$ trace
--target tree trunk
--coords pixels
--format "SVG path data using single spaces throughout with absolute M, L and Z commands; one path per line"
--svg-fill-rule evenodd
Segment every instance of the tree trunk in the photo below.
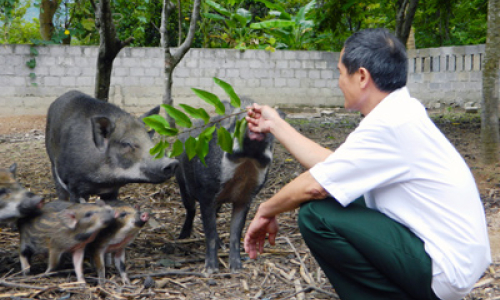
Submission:
M 95 83 L 95 91 L 94 93 L 96 98 L 107 102 L 109 98 L 109 94 L 112 69 L 114 60 L 122 48 L 129 44 L 134 38 L 129 38 L 123 42 L 116 37 L 116 30 L 112 18 L 112 14 L 110 4 L 110 0 L 101 0 L 96 4 L 92 1 L 91 1 L 95 11 L 95 18 L 96 26 L 99 30 L 100 38 L 100 42 L 97 63 L 97 69 Z
M 51 40 L 54 32 L 54 28 L 53 19 L 55 13 L 60 4 L 60 0 L 41 0 L 40 7 L 39 19 L 40 25 L 40 32 L 42 39 L 47 41 Z
M 404 45 L 406 45 L 410 32 L 415 13 L 417 8 L 418 0 L 398 0 L 396 4 L 396 28 L 395 33 L 396 35 Z
M 173 103 L 172 95 L 173 73 L 176 66 L 182 59 L 189 50 L 193 41 L 196 28 L 196 24 L 199 17 L 201 0 L 195 0 L 193 4 L 193 8 L 190 20 L 190 24 L 189 31 L 183 43 L 173 52 L 169 45 L 169 33 L 167 29 L 167 24 L 171 10 L 172 12 L 173 6 L 169 0 L 163 0 L 163 5 L 161 23 L 160 31 L 161 35 L 161 46 L 164 52 L 164 61 L 165 91 L 162 102 L 163 104 L 172 105 Z M 166 116 L 172 129 L 175 127 L 175 123 L 168 114 Z
M 483 162 L 487 164 L 491 164 L 499 161 L 499 151 L 500 139 L 499 128 L 498 87 L 497 83 L 499 76 L 500 48 L 498 46 L 500 43 L 500 0 L 489 0 L 488 13 L 488 22 L 487 39 L 485 47 L 485 56 L 483 68 L 482 79 L 483 84 L 482 88 L 483 94 L 482 98 L 481 121 L 481 149 Z

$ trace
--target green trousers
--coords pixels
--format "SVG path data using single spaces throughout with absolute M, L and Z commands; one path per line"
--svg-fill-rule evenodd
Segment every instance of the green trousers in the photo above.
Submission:
M 438 299 L 431 288 L 432 274 L 432 261 L 425 251 L 423 242 L 414 234 L 404 226 L 381 213 L 372 209 L 367 208 L 362 197 L 346 207 L 342 207 L 333 197 L 322 200 L 312 201 L 303 204 L 300 209 L 298 222 L 300 230 L 306 243 L 338 294 L 342 300 L 386 300 L 391 299 L 398 300 L 413 299 L 417 300 Z

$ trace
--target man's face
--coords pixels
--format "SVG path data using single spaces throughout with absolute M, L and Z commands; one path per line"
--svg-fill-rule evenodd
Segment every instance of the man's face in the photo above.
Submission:
M 350 110 L 359 110 L 359 100 L 360 96 L 359 79 L 359 73 L 357 70 L 354 74 L 349 75 L 345 66 L 342 62 L 342 58 L 344 54 L 344 49 L 342 49 L 337 67 L 340 73 L 339 78 L 338 84 L 344 95 L 345 100 L 344 107 Z

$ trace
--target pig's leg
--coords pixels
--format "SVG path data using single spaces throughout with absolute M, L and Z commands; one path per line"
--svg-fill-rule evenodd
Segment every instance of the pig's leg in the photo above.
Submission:
M 45 273 L 49 273 L 56 269 L 59 263 L 62 252 L 61 252 L 58 250 L 53 249 L 49 249 L 48 267 Z
M 200 199 L 200 208 L 202 219 L 205 236 L 206 249 L 205 268 L 206 273 L 215 273 L 219 271 L 218 267 L 217 254 L 217 247 L 219 238 L 217 233 L 216 222 L 216 208 L 213 199 Z
M 186 210 L 186 216 L 185 221 L 178 239 L 184 239 L 189 237 L 191 233 L 194 219 L 196 212 L 196 203 L 194 198 L 188 193 L 187 188 L 183 179 L 178 178 L 178 181 L 180 189 L 181 196 L 184 206 Z
M 77 281 L 85 283 L 85 279 L 83 275 L 83 267 L 84 251 L 84 247 L 82 248 L 77 250 L 72 254 L 74 269 L 75 267 L 75 272 L 77 276 Z
M 242 268 L 240 253 L 240 244 L 242 231 L 246 220 L 247 214 L 249 210 L 249 205 L 246 203 L 233 203 L 233 207 L 231 220 L 230 231 L 230 251 L 229 260 L 231 272 L 236 272 Z
M 20 257 L 21 267 L 23 274 L 23 275 L 27 276 L 30 272 L 30 262 L 29 264 L 30 256 L 28 255 L 26 255 L 21 252 Z
M 93 252 L 92 255 L 95 267 L 97 271 L 98 279 L 99 284 L 102 285 L 104 284 L 105 274 L 105 264 L 104 259 L 105 253 L 105 249 L 99 249 Z
M 125 248 L 118 250 L 115 254 L 114 258 L 115 264 L 116 269 L 119 270 L 120 275 L 123 283 L 126 285 L 130 285 L 130 281 L 129 280 L 126 272 L 125 257 Z
M 63 185 L 62 181 L 58 175 L 57 171 L 53 163 L 52 164 L 51 168 L 53 176 L 53 177 L 55 184 L 56 192 L 59 200 L 69 200 L 70 196 L 69 192 L 67 190 Z

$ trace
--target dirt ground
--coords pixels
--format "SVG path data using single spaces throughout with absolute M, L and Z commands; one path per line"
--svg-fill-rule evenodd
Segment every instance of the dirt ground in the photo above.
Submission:
M 93 279 L 97 275 L 89 263 L 85 263 L 85 273 L 88 283 L 86 287 L 73 284 L 75 277 L 69 261 L 63 264 L 61 271 L 49 277 L 43 274 L 47 258 L 37 257 L 32 264 L 32 276 L 23 277 L 20 273 L 20 265 L 18 257 L 18 235 L 14 225 L 0 229 L 0 298 L 117 299 L 339 299 L 314 260 L 302 240 L 296 224 L 296 212 L 284 213 L 280 218 L 280 234 L 275 247 L 267 247 L 266 252 L 256 260 L 251 260 L 242 252 L 244 269 L 236 274 L 230 274 L 228 267 L 228 246 L 219 250 L 220 273 L 209 276 L 203 273 L 204 257 L 204 243 L 202 225 L 198 214 L 195 220 L 194 231 L 189 240 L 176 239 L 185 216 L 175 178 L 166 183 L 158 185 L 142 184 L 131 184 L 121 189 L 121 198 L 138 204 L 152 215 L 150 222 L 127 251 L 127 269 L 133 285 L 123 287 L 113 266 L 107 270 L 108 281 L 105 286 L 98 287 Z M 500 299 L 500 219 L 498 212 L 500 205 L 500 165 L 486 165 L 481 164 L 479 144 L 480 124 L 478 115 L 447 114 L 433 114 L 434 121 L 457 148 L 467 162 L 476 179 L 486 211 L 494 262 L 477 284 L 475 289 L 465 299 L 469 300 L 490 299 Z M 16 161 L 18 165 L 18 178 L 24 186 L 33 192 L 44 196 L 47 202 L 56 198 L 44 145 L 45 116 L 17 116 L 0 119 L 0 167 L 6 168 Z M 353 114 L 337 114 L 329 118 L 322 117 L 311 120 L 296 118 L 288 119 L 300 131 L 324 146 L 334 149 L 340 145 L 359 122 L 360 116 Z M 257 196 L 250 211 L 247 222 L 253 217 L 256 205 L 268 198 L 303 171 L 302 167 L 278 144 L 275 150 L 275 156 L 266 186 Z M 223 207 L 218 220 L 218 228 L 222 241 L 227 245 L 229 238 L 230 207 Z

